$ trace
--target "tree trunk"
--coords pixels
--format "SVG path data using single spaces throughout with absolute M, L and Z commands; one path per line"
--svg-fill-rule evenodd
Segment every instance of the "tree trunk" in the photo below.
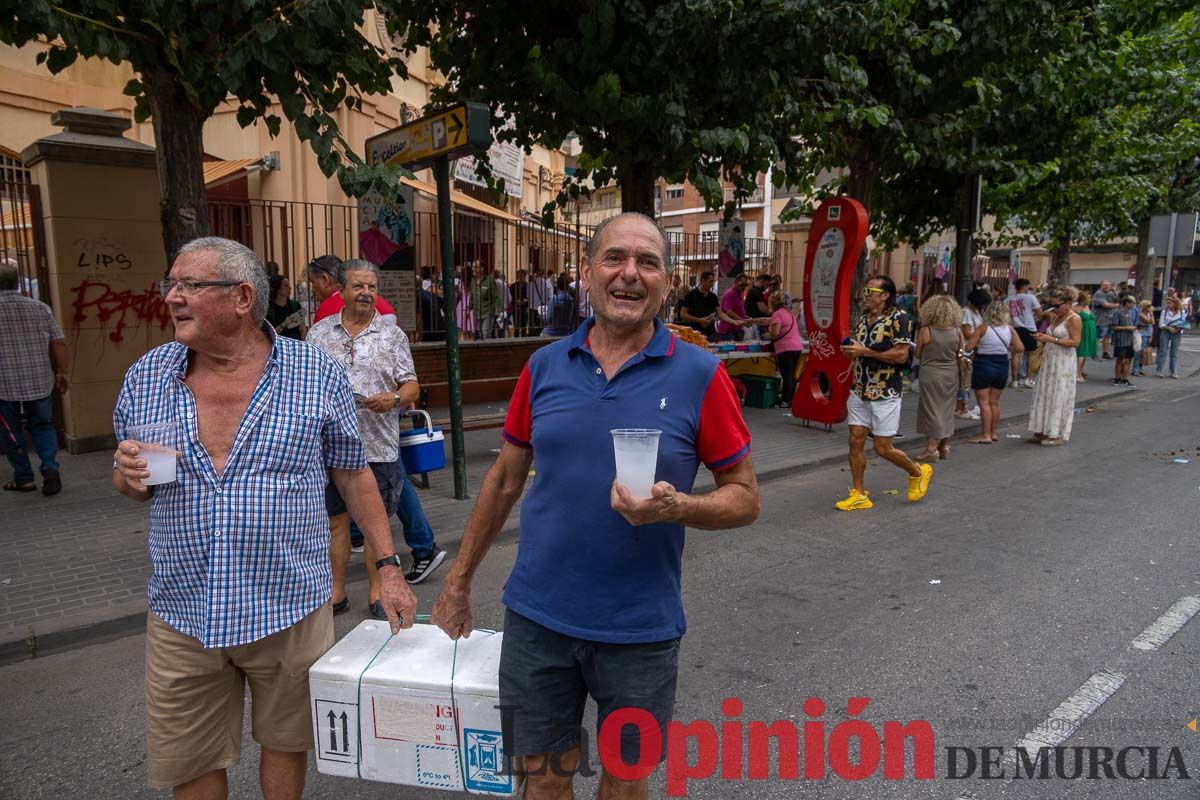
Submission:
M 1070 252 L 1071 238 L 1069 234 L 1063 237 L 1057 246 L 1051 252 L 1051 264 L 1048 277 L 1048 283 L 1052 289 L 1069 285 L 1069 277 L 1071 262 Z
M 1138 300 L 1152 300 L 1157 258 L 1149 255 L 1150 243 L 1150 216 L 1146 215 L 1139 223 L 1137 235 L 1138 239 L 1138 251 L 1135 278 L 1135 291 Z
M 850 173 L 847 185 L 849 196 L 861 203 L 866 211 L 869 227 L 871 216 L 871 208 L 873 189 L 876 178 L 876 169 L 872 160 L 864 154 L 856 154 L 850 165 Z M 851 287 L 851 317 L 856 318 L 859 312 L 859 304 L 862 288 L 868 281 L 870 268 L 865 246 L 859 259 Z
M 621 171 L 619 178 L 621 189 L 622 211 L 640 213 L 655 219 L 655 205 L 654 201 L 655 183 L 658 177 L 655 165 L 650 162 L 638 162 L 629 165 Z
M 207 115 L 196 106 L 168 70 L 147 69 L 141 76 L 151 105 L 161 197 L 161 218 L 168 270 L 182 244 L 198 237 L 208 235 L 210 223 L 203 172 L 203 124 Z

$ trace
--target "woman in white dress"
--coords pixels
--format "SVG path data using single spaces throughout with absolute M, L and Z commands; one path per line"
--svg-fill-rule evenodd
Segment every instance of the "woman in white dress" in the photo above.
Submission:
M 1029 420 L 1029 430 L 1034 433 L 1033 441 L 1045 446 L 1058 446 L 1069 440 L 1073 421 L 1076 390 L 1077 357 L 1075 350 L 1081 340 L 1082 320 L 1072 309 L 1078 293 L 1072 287 L 1064 287 L 1051 292 L 1049 303 L 1052 308 L 1048 330 L 1034 335 L 1042 345 L 1043 355 Z

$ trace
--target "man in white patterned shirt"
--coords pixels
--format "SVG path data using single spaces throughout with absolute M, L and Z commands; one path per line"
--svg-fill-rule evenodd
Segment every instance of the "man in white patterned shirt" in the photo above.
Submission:
M 390 554 L 380 561 L 383 603 L 394 633 L 412 624 L 417 602 L 403 578 L 376 483 L 367 467 L 345 371 L 318 349 L 276 334 L 266 323 L 267 276 L 257 255 L 237 242 L 205 237 L 184 245 L 160 288 L 173 317 L 175 341 L 150 350 L 129 369 L 114 411 L 114 431 L 119 442 L 112 479 L 116 490 L 135 501 L 151 500 L 149 548 L 154 570 L 147 590 L 146 695 L 149 782 L 155 788 L 174 788 L 177 797 L 220 798 L 227 794 L 226 770 L 240 759 L 245 683 L 251 685 L 253 736 L 261 745 L 260 782 L 266 798 L 299 798 L 303 792 L 308 752 L 313 746 L 307 670 L 334 641 L 330 606 L 329 529 L 323 506 L 327 469 L 378 553 Z M 147 487 L 143 443 L 129 439 L 130 426 L 173 422 L 179 425 L 177 479 L 170 483 Z
M 31 492 L 36 490 L 31 462 L 24 445 L 25 439 L 21 424 L 21 409 L 23 405 L 35 449 L 41 461 L 44 496 L 55 495 L 62 489 L 57 457 L 57 439 L 52 420 L 52 391 L 56 385 L 61 394 L 68 388 L 69 360 L 63 334 L 47 305 L 18 293 L 19 277 L 16 265 L 4 263 L 0 265 L 0 441 L 14 471 L 13 479 L 2 486 L 5 491 Z
M 399 418 L 402 410 L 419 398 L 419 386 L 406 333 L 377 312 L 378 274 L 375 266 L 366 260 L 349 260 L 341 265 L 343 310 L 314 324 L 306 339 L 343 366 L 356 397 L 358 425 L 368 460 L 388 512 L 396 509 L 405 527 L 406 541 L 413 550 L 414 568 L 405 578 L 411 583 L 419 582 L 441 563 L 445 553 L 434 544 L 432 530 L 406 477 L 398 454 Z M 333 570 L 334 614 L 350 609 L 345 590 L 345 571 L 350 555 L 350 520 L 336 486 L 329 484 L 325 501 L 332 532 L 330 556 Z M 368 541 L 365 554 L 369 583 L 368 607 L 373 617 L 383 619 L 383 610 L 379 605 L 379 580 L 373 568 L 375 557 Z

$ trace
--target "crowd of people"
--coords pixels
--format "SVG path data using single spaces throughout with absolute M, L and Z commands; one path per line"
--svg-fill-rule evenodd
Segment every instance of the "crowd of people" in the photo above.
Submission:
M 146 685 L 148 769 L 151 784 L 190 796 L 224 796 L 227 769 L 240 760 L 245 684 L 251 688 L 252 734 L 262 747 L 261 780 L 266 795 L 299 797 L 313 740 L 307 671 L 333 642 L 332 616 L 350 609 L 344 573 L 359 530 L 368 571 L 367 615 L 388 620 L 394 633 L 413 624 L 418 602 L 411 589 L 446 561 L 398 457 L 399 418 L 420 393 L 408 337 L 379 291 L 379 273 L 371 262 L 322 256 L 309 263 L 304 281 L 316 305 L 309 328 L 283 280 L 240 243 L 205 237 L 184 245 L 159 287 L 174 322 L 175 339 L 139 357 L 125 377 L 114 411 L 113 488 L 150 508 Z M 754 523 L 761 506 L 749 435 L 732 379 L 712 352 L 678 344 L 663 315 L 718 341 L 751 336 L 770 341 L 786 380 L 803 348 L 803 318 L 774 275 L 740 276 L 718 299 L 710 272 L 685 291 L 662 229 L 649 217 L 626 212 L 597 227 L 576 281 L 558 273 L 543 296 L 525 276 L 481 290 L 470 265 L 460 272 L 464 313 L 485 336 L 503 326 L 494 298 L 526 298 L 513 315 L 560 336 L 527 360 L 508 405 L 499 455 L 487 474 L 430 618 L 453 639 L 472 633 L 471 583 L 520 497 L 521 539 L 504 591 L 505 633 L 498 675 L 507 755 L 523 758 L 529 796 L 565 796 L 580 755 L 580 728 L 589 694 L 598 705 L 597 728 L 618 708 L 641 708 L 662 734 L 673 715 L 680 640 L 685 631 L 681 590 L 684 529 L 733 529 Z M 1053 447 L 1069 440 L 1081 368 L 1092 358 L 1114 360 L 1114 381 L 1127 383 L 1140 353 L 1157 346 L 1158 375 L 1177 377 L 1175 358 L 1191 309 L 1168 288 L 1161 313 L 1106 285 L 1090 296 L 1066 286 L 1036 294 L 1021 280 L 1007 298 L 977 286 L 964 307 L 942 292 L 917 301 L 886 277 L 872 277 L 862 289 L 853 333 L 840 347 L 853 364 L 847 409 L 852 486 L 838 510 L 868 510 L 867 448 L 907 474 L 910 503 L 926 497 L 937 461 L 949 458 L 955 416 L 967 413 L 963 391 L 975 392 L 982 445 L 995 443 L 1003 391 L 1033 387 L 1029 441 Z M 0 411 L 7 426 L 15 403 L 34 427 L 53 387 L 66 391 L 69 365 L 61 333 L 44 305 L 18 295 L 15 270 L 0 268 L 0 342 L 7 352 L 41 351 L 0 375 Z M 613 456 L 611 428 L 661 429 L 657 472 L 648 497 L 639 497 L 598 467 Z M 175 480 L 153 486 L 138 427 L 166 423 L 179 427 Z M 918 430 L 927 446 L 915 459 L 895 447 L 907 372 L 919 366 Z M 603 773 L 599 797 L 645 796 L 646 782 Z M 635 764 L 641 743 L 639 726 L 627 726 L 607 745 Z M 46 495 L 59 491 L 57 466 L 34 430 Z M 413 560 L 406 571 L 387 521 L 397 515 Z M 27 457 L 5 490 L 35 490 Z M 701 465 L 714 475 L 712 491 L 692 492 Z M 538 477 L 524 492 L 535 459 Z M 581 427 L 579 408 L 593 409 Z

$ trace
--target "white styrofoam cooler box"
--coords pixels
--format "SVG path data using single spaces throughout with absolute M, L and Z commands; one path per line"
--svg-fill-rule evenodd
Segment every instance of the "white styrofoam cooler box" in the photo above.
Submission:
M 472 793 L 511 796 L 519 789 L 504 759 L 498 703 L 498 672 L 502 634 L 477 631 L 456 644 L 436 626 L 417 624 L 391 638 L 387 622 L 365 621 L 339 641 L 309 669 L 318 772 L 328 774 Z

